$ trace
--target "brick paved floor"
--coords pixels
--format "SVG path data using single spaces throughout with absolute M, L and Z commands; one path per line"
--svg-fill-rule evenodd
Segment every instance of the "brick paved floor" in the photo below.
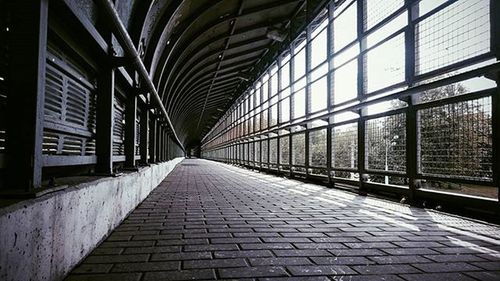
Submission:
M 230 279 L 261 280 L 500 280 L 500 228 L 466 219 L 402 205 L 390 202 L 259 173 L 205 160 L 185 160 L 87 259 L 71 273 L 67 280 L 177 280 Z

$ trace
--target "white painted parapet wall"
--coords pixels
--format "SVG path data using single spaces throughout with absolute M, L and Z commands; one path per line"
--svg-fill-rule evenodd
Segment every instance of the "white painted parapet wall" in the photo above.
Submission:
M 137 172 L 129 173 L 116 177 L 105 178 L 77 185 L 33 199 L 25 201 L 0 209 L 0 280 L 62 280 L 66 274 L 96 247 L 132 211 L 156 188 L 183 158 L 177 158 L 170 161 L 141 168 Z

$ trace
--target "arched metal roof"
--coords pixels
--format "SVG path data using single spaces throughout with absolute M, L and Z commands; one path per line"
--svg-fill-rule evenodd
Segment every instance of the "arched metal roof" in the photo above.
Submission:
M 123 0 L 115 2 L 115 7 L 137 48 L 143 50 L 143 60 L 170 116 L 181 141 L 187 146 L 197 143 L 203 135 L 211 128 L 232 102 L 246 88 L 248 78 L 256 75 L 256 66 L 277 42 L 268 36 L 268 31 L 277 30 L 289 36 L 287 29 L 292 18 L 306 7 L 306 0 L 153 0 L 145 1 Z

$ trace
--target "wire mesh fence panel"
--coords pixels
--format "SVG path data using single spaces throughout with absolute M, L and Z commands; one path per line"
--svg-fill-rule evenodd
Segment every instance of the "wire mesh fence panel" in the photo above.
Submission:
M 446 177 L 460 177 L 470 179 L 492 181 L 493 156 L 492 132 L 493 128 L 491 116 L 491 96 L 480 99 L 465 101 L 424 109 L 418 111 L 419 151 L 418 157 L 419 161 L 419 172 L 425 175 L 436 175 Z
M 292 136 L 292 165 L 298 165 L 302 166 L 305 165 L 305 133 L 299 133 L 301 134 L 296 134 Z
M 278 147 L 277 138 L 273 138 L 269 140 L 269 162 L 272 164 L 277 164 L 278 154 Z
M 319 167 L 326 167 L 327 161 L 327 129 L 320 129 L 322 130 L 317 130 L 309 132 L 309 165 Z
M 415 42 L 416 40 L 416 56 L 415 69 L 417 74 L 425 73 L 486 53 L 490 52 L 490 27 L 489 0 L 460 0 L 446 7 L 418 23 L 416 26 Z M 421 5 L 432 1 L 421 1 Z
M 358 128 L 357 123 L 348 124 L 332 128 L 332 168 L 348 168 L 357 169 L 358 161 L 357 162 L 358 152 L 358 134 L 357 132 Z
M 406 127 L 405 114 L 401 113 L 394 115 L 386 116 L 368 120 L 366 122 L 366 130 L 365 134 L 366 140 L 366 160 L 367 168 L 371 170 L 406 172 Z
M 289 136 L 285 136 L 280 138 L 280 164 L 288 165 L 289 163 L 289 155 L 290 151 L 289 146 Z

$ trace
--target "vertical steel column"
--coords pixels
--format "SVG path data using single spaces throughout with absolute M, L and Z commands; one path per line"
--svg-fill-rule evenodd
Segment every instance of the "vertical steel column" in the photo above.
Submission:
M 161 143 L 162 136 L 161 138 L 162 132 L 162 128 L 160 122 L 162 121 L 158 120 L 156 123 L 157 128 L 156 131 L 156 149 L 155 158 L 155 162 L 161 162 L 161 148 L 162 142 Z
M 167 141 L 166 149 L 166 153 L 165 160 L 167 160 L 167 161 L 171 159 L 171 149 L 170 145 L 171 145 L 170 137 L 167 132 L 166 137 L 166 143 Z
M 359 195 L 366 195 L 366 190 L 365 183 L 368 179 L 368 175 L 366 174 L 365 137 L 366 132 L 365 127 L 365 122 L 363 118 L 365 114 L 366 109 L 360 109 L 359 112 L 360 117 L 358 121 L 358 160 L 359 182 Z M 361 51 L 366 50 L 366 39 L 363 39 L 365 27 L 364 20 L 366 17 L 366 0 L 357 0 L 357 39 L 360 43 Z M 363 55 L 359 55 L 357 60 L 358 68 L 357 86 L 358 90 L 358 99 L 361 103 L 365 99 L 364 90 L 364 76 L 366 75 L 364 57 Z
M 417 138 L 419 137 L 417 131 L 417 113 L 414 104 L 415 98 L 412 94 L 406 101 L 408 105 L 406 115 L 406 166 L 409 183 L 409 199 L 412 201 L 416 200 L 416 190 L 419 185 L 416 178 L 417 176 L 417 160 Z M 418 18 L 419 11 L 418 10 L 418 5 L 412 5 L 413 0 L 406 0 L 405 3 L 408 7 L 408 25 L 405 32 L 405 50 L 406 48 L 405 57 L 406 62 L 405 65 L 405 71 L 406 82 L 409 87 L 414 85 L 416 51 L 415 40 L 415 25 L 412 20 Z
M 334 101 L 333 84 L 334 82 L 332 69 L 333 69 L 332 59 L 334 49 L 333 48 L 333 25 L 334 13 L 335 5 L 333 0 L 327 6 L 327 11 L 328 15 L 327 19 L 328 23 L 326 29 L 327 27 L 327 62 L 328 66 L 327 83 L 327 104 L 329 113 L 333 107 Z M 332 180 L 332 148 L 332 135 L 331 118 L 328 118 L 327 139 L 327 165 L 328 181 L 330 186 L 334 186 L 335 183 Z
M 310 42 L 311 37 L 310 26 L 306 27 L 306 42 L 305 46 L 306 54 L 306 75 L 305 73 L 306 81 L 305 93 L 306 97 L 306 107 L 305 111 L 306 115 L 305 115 L 307 120 L 311 114 L 311 79 L 310 75 L 311 69 L 311 49 Z M 311 153 L 309 136 L 310 128 L 309 124 L 306 124 L 305 155 L 306 179 L 310 174 L 310 160 L 309 158 Z M 309 19 L 310 10 L 306 10 L 306 17 Z M 311 21 L 307 21 L 308 23 Z
M 498 159 L 500 159 L 500 126 L 497 124 L 500 124 L 500 97 L 499 99 L 500 91 L 500 73 L 497 73 L 496 82 L 497 87 L 496 92 L 492 97 L 492 121 L 492 142 L 493 146 L 492 153 L 492 158 L 493 182 L 498 190 L 500 187 L 500 164 Z M 498 192 L 497 203 L 497 208 L 496 213 L 500 215 L 500 192 Z
M 132 95 L 128 95 L 126 99 L 125 116 L 125 142 L 124 146 L 125 150 L 125 167 L 130 168 L 135 168 L 135 161 L 136 139 L 136 130 L 137 108 L 137 96 L 135 93 Z
M 159 132 L 160 138 L 159 143 L 160 147 L 159 148 L 159 162 L 163 162 L 165 159 L 164 155 L 165 149 L 165 129 L 163 125 L 160 125 L 160 134 Z
M 42 155 L 45 87 L 46 55 L 48 20 L 48 0 L 33 0 L 31 1 L 9 1 L 8 6 L 12 16 L 12 25 L 10 47 L 9 77 L 8 90 L 10 94 L 7 100 L 7 116 L 11 117 L 14 122 L 7 122 L 7 141 L 6 145 L 7 151 L 7 187 L 20 192 L 26 192 L 42 186 Z
M 112 65 L 106 65 L 101 68 L 98 80 L 98 88 L 96 112 L 96 151 L 97 159 L 96 172 L 104 174 L 111 174 L 113 171 L 113 142 L 114 112 L 115 71 Z
M 497 84 L 496 93 L 492 97 L 492 135 L 492 142 L 493 146 L 492 157 L 493 161 L 492 165 L 493 175 L 493 182 L 498 190 L 500 187 L 500 165 L 499 161 L 500 157 L 500 126 L 497 124 L 500 124 L 500 101 L 499 97 L 500 93 L 500 73 L 496 72 L 496 86 Z M 491 49 L 498 61 L 500 59 L 500 21 L 498 20 L 500 16 L 500 1 L 496 0 L 490 0 L 490 21 L 492 25 L 491 32 Z M 498 191 L 497 208 L 496 213 L 500 215 L 500 191 Z
M 149 147 L 149 158 L 148 163 L 154 163 L 156 162 L 157 148 L 157 117 L 154 115 L 149 116 L 151 117 L 149 123 L 149 143 L 148 141 Z
M 142 108 L 141 112 L 140 127 L 141 128 L 140 135 L 140 160 L 142 164 L 147 164 L 148 162 L 148 147 L 150 147 L 148 140 L 148 138 L 150 126 L 149 127 L 150 121 L 150 113 L 147 105 L 145 104 Z

